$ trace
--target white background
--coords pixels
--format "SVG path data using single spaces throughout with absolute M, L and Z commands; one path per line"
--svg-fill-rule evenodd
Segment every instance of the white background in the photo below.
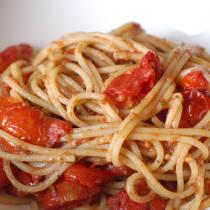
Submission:
M 41 46 L 49 41 L 57 38 L 66 33 L 73 31 L 102 31 L 106 32 L 118 26 L 123 23 L 130 21 L 136 21 L 142 24 L 146 30 L 177 40 L 200 43 L 203 45 L 207 45 L 208 36 L 210 31 L 210 1 L 206 0 L 195 1 L 193 0 L 177 0 L 173 1 L 169 0 L 88 0 L 0 0 L 0 49 L 13 43 L 22 42 L 29 42 L 37 46 Z M 186 37 L 183 32 L 192 35 L 199 34 L 192 37 Z
M 191 0 L 153 0 L 155 1 L 147 0 L 0 0 L 0 50 L 9 45 L 21 42 L 27 42 L 39 47 L 43 46 L 48 42 L 57 38 L 69 32 L 78 31 L 98 31 L 107 32 L 124 23 L 130 21 L 135 21 L 141 23 L 144 28 L 150 32 L 161 35 L 176 40 L 197 43 L 201 44 L 210 50 L 210 1 L 206 0 L 201 0 L 197 1 Z M 0 206 L 0 210 L 7 210 L 6 207 Z M 21 206 L 16 209 L 24 210 Z M 8 210 L 14 210 L 9 207 Z

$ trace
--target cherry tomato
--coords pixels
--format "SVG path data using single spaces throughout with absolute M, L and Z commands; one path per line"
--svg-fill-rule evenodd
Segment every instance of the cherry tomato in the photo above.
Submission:
M 8 182 L 8 180 L 3 168 L 3 161 L 4 160 L 0 159 L 0 189 L 6 186 L 7 186 Z
M 17 45 L 11 46 L 5 49 L 4 51 L 0 52 L 0 73 L 1 73 L 12 63 L 20 59 L 25 60 L 29 60 L 32 54 L 32 49 L 30 45 L 26 44 L 21 44 Z
M 68 168 L 64 175 L 64 177 L 66 180 L 75 182 L 83 185 L 87 187 L 91 187 L 106 183 L 112 179 L 113 177 L 112 173 L 107 170 L 100 168 L 91 168 L 83 163 L 76 163 Z
M 52 187 L 47 190 L 44 196 L 43 200 L 45 209 L 50 210 L 57 210 L 61 208 L 59 207 L 68 207 L 65 209 L 72 209 L 78 206 L 85 205 L 85 204 L 93 202 L 93 201 L 100 190 L 99 187 L 96 186 L 89 188 L 83 185 L 69 181 L 65 180 L 58 180 Z
M 194 89 L 190 89 L 192 90 L 187 90 L 182 92 L 184 99 L 183 108 L 183 112 L 182 117 L 180 123 L 180 127 L 192 127 L 196 125 L 207 113 L 210 108 L 210 97 L 202 92 Z
M 159 60 L 158 56 L 151 52 L 148 52 L 143 58 L 139 66 L 134 69 L 130 71 L 128 71 L 113 79 L 110 83 L 105 91 L 105 94 L 107 98 L 113 102 L 116 106 L 121 107 L 125 107 L 129 108 L 136 104 L 150 91 L 157 81 L 162 73 L 162 67 Z
M 202 72 L 198 71 L 194 71 L 189 73 L 179 82 L 179 86 L 183 89 L 186 90 L 190 89 L 194 89 L 198 90 L 207 91 L 209 90 L 209 83 L 205 77 L 204 76 Z
M 60 137 L 70 132 L 71 132 L 72 128 L 70 123 L 58 119 L 45 116 L 44 114 L 34 107 L 30 106 L 27 102 L 20 102 L 13 98 L 4 96 L 0 96 L 0 128 L 20 139 L 29 143 L 37 145 L 50 147 L 54 145 L 55 143 L 60 141 Z M 2 142 L 0 140 L 0 145 Z M 7 148 L 10 150 L 12 148 Z
M 192 127 L 196 125 L 207 113 L 210 108 L 209 83 L 201 71 L 197 70 L 199 71 L 194 71 L 189 73 L 178 83 L 178 87 L 181 91 L 183 95 L 184 99 L 183 106 L 183 112 L 182 117 L 180 123 L 180 127 Z

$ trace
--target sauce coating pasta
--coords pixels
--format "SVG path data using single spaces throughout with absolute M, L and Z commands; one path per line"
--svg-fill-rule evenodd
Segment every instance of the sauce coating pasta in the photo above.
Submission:
M 0 203 L 18 205 L 30 203 L 33 209 L 38 209 L 40 204 L 47 210 L 86 210 L 90 209 L 131 210 L 162 210 L 185 209 L 196 210 L 210 207 L 209 185 L 210 173 L 209 151 L 210 143 L 210 77 L 209 73 L 210 57 L 205 50 L 199 47 L 174 43 L 170 41 L 148 34 L 137 23 L 129 23 L 122 26 L 108 34 L 98 33 L 73 33 L 51 43 L 35 55 L 33 55 L 31 46 L 27 44 L 14 45 L 0 52 L 0 84 L 1 88 L 0 103 L 0 187 L 3 193 L 0 197 Z

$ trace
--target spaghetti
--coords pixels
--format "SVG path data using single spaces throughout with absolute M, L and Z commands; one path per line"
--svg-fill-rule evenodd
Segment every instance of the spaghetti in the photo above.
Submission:
M 0 185 L 3 189 L 7 186 L 7 193 L 19 196 L 33 195 L 39 202 L 43 203 L 45 209 L 106 209 L 117 210 L 124 209 L 133 210 L 149 208 L 159 210 L 186 209 L 195 210 L 210 207 L 210 165 L 209 161 L 210 133 L 210 96 L 209 75 L 210 57 L 203 48 L 195 46 L 179 45 L 167 40 L 148 34 L 136 23 L 127 23 L 109 34 L 95 33 L 73 33 L 51 43 L 31 59 L 31 48 L 27 45 L 14 46 L 3 51 L 0 55 L 1 84 L 0 109 L 0 157 L 2 161 L 0 172 Z M 31 198 L 14 198 L 2 192 L 0 202 L 6 204 L 10 203 L 19 205 L 29 203 L 34 209 L 38 209 L 37 203 Z

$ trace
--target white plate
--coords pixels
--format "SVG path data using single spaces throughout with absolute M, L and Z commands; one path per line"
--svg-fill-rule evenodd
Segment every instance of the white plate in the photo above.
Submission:
M 12 44 L 23 42 L 27 42 L 39 47 L 43 46 L 49 42 L 67 33 L 75 31 L 98 31 L 107 32 L 124 23 L 130 21 L 140 22 L 147 31 L 178 41 L 201 44 L 210 51 L 210 40 L 209 36 L 210 34 L 209 21 L 210 17 L 208 1 L 202 1 L 202 5 L 194 1 L 188 0 L 184 1 L 180 0 L 173 1 L 161 0 L 158 1 L 138 0 L 54 0 L 0 0 L 0 49 Z M 8 207 L 0 205 L 0 210 L 28 210 L 28 207 Z

